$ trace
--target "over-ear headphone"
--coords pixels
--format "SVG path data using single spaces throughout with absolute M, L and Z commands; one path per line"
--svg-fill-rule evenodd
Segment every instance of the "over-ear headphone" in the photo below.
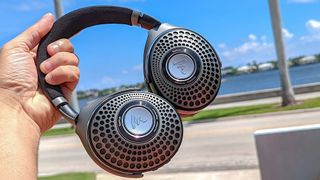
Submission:
M 76 131 L 90 157 L 102 168 L 117 175 L 128 177 L 141 177 L 143 172 L 155 170 L 168 162 L 178 150 L 182 141 L 183 133 L 183 126 L 179 115 L 176 110 L 180 111 L 180 114 L 193 114 L 210 104 L 214 99 L 219 89 L 221 78 L 220 72 L 221 66 L 219 58 L 210 43 L 197 33 L 183 28 L 161 23 L 157 20 L 145 14 L 127 8 L 108 6 L 97 6 L 84 8 L 71 12 L 62 17 L 55 22 L 50 32 L 41 40 L 38 50 L 36 63 L 38 71 L 39 83 L 43 91 L 53 104 L 67 120 L 76 125 Z M 106 97 L 102 97 L 82 108 L 80 113 L 73 110 L 64 97 L 60 87 L 45 83 L 45 75 L 39 69 L 41 63 L 49 57 L 46 50 L 49 44 L 61 38 L 69 38 L 85 28 L 99 24 L 120 24 L 135 25 L 149 30 L 149 34 L 144 51 L 144 71 L 145 79 L 149 92 L 134 90 L 127 90 L 115 93 Z

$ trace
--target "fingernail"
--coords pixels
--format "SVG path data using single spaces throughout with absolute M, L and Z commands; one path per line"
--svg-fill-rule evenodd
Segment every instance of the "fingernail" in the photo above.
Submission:
M 51 17 L 52 17 L 54 16 L 50 13 L 48 13 L 44 15 L 41 19 L 39 23 L 39 27 L 40 29 L 46 26 L 48 26 L 48 24 L 47 24 Z
M 47 74 L 45 77 L 46 82 L 50 83 L 52 80 L 52 75 L 51 74 Z
M 59 45 L 57 43 L 53 43 L 50 47 L 54 53 L 60 52 L 59 51 Z
M 51 62 L 47 61 L 46 62 L 45 61 L 43 65 L 46 71 L 49 72 L 52 70 L 53 66 Z
M 49 12 L 50 13 L 46 13 L 43 17 L 53 16 L 53 14 Z
M 50 19 L 54 19 L 54 15 L 51 13 L 46 13 L 42 18 L 43 21 L 49 21 Z

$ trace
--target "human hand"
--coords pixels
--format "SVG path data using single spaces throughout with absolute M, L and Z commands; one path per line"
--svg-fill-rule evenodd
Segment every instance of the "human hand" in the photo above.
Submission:
M 19 109 L 19 113 L 27 116 L 26 120 L 31 122 L 38 130 L 39 128 L 42 133 L 51 127 L 61 118 L 60 114 L 43 93 L 41 89 L 38 86 L 38 79 L 37 70 L 35 64 L 37 47 L 42 37 L 44 37 L 50 30 L 54 22 L 54 18 L 52 14 L 48 14 L 31 27 L 3 46 L 0 53 L 0 65 L 1 69 L 0 74 L 0 102 L 14 109 Z M 41 64 L 40 68 L 43 73 L 47 74 L 45 78 L 47 83 L 54 85 L 60 85 L 63 92 L 66 98 L 70 98 L 73 91 L 79 79 L 78 58 L 73 52 L 73 47 L 69 40 L 61 39 L 49 45 L 47 49 L 48 53 L 51 57 Z

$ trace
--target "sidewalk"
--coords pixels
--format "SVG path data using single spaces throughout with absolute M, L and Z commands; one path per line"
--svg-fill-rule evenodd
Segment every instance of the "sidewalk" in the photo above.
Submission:
M 146 173 L 142 180 L 171 180 L 175 179 L 192 180 L 259 180 L 260 178 L 259 170 L 255 169 L 253 170 L 244 170 L 228 171 L 206 172 L 194 172 L 182 173 L 160 174 L 147 174 Z M 130 179 L 128 178 L 124 178 L 113 175 L 101 173 L 96 175 L 96 180 L 119 180 Z

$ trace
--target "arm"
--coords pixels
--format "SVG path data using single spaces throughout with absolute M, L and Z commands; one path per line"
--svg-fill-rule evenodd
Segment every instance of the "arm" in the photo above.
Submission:
M 12 98 L 7 94 L 2 92 L 0 95 L 0 136 L 0 169 L 1 179 L 37 179 L 37 154 L 40 136 L 40 130 L 35 124 L 33 120 L 24 113 L 21 106 L 16 101 L 16 99 Z
M 47 14 L 42 19 L 12 40 L 4 45 L 0 52 L 0 179 L 21 179 L 28 180 L 37 179 L 37 157 L 39 142 L 41 134 L 52 126 L 61 118 L 60 114 L 42 92 L 38 85 L 38 78 L 35 63 L 37 46 L 42 37 L 48 33 L 53 25 L 54 19 L 51 14 Z M 49 45 L 47 49 L 48 53 L 51 57 L 42 63 L 40 67 L 41 71 L 46 74 L 46 78 L 47 83 L 55 85 L 60 85 L 65 96 L 69 99 L 79 79 L 78 59 L 73 53 L 73 48 L 70 42 L 64 38 Z

